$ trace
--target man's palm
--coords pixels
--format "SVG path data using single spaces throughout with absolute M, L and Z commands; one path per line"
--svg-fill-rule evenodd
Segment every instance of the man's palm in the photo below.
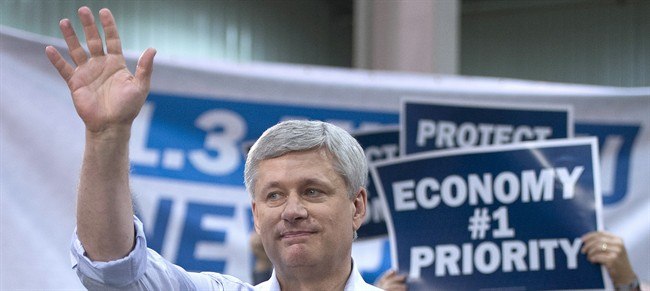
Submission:
M 101 132 L 113 127 L 130 126 L 145 101 L 149 88 L 155 50 L 147 49 L 142 55 L 138 63 L 135 75 L 131 74 L 126 67 L 119 38 L 112 14 L 106 9 L 100 10 L 100 17 L 106 36 L 106 53 L 104 53 L 103 43 L 100 37 L 91 11 L 86 7 L 81 7 L 79 11 L 79 16 L 84 28 L 90 55 L 90 59 L 81 46 L 69 20 L 65 19 L 60 22 L 60 28 L 67 43 L 71 58 L 77 67 L 73 67 L 61 57 L 60 53 L 52 46 L 46 47 L 46 54 L 68 85 L 71 92 L 76 110 L 90 132 Z
M 107 126 L 116 125 L 128 125 L 134 119 L 146 98 L 147 90 L 127 69 L 121 56 L 108 55 L 92 59 L 83 65 L 76 68 L 75 72 L 68 83 L 76 110 L 86 125 L 88 130 L 95 132 L 104 130 Z

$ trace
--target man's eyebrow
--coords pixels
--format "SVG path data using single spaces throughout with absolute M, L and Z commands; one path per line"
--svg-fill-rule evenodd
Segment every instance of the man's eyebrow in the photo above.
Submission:
M 261 191 L 265 191 L 270 188 L 279 188 L 281 184 L 281 183 L 276 181 L 272 181 L 267 184 L 263 185 L 262 186 L 260 189 Z
M 323 186 L 327 186 L 327 182 L 322 179 L 314 178 L 304 178 L 306 179 L 302 179 L 298 182 L 300 186 L 316 185 Z M 272 181 L 260 187 L 261 191 L 265 191 L 269 189 L 270 188 L 280 188 L 282 187 L 282 183 L 277 181 Z
M 319 185 L 325 185 L 326 183 L 326 182 L 320 179 L 314 178 L 308 178 L 301 181 L 301 184 L 306 185 L 310 185 L 314 184 Z

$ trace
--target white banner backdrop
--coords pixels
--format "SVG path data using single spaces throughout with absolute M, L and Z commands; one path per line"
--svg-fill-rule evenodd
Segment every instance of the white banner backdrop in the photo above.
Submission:
M 160 51 L 155 63 L 151 97 L 135 123 L 132 143 L 133 189 L 138 211 L 144 222 L 152 246 L 168 258 L 190 269 L 213 269 L 249 279 L 251 260 L 247 244 L 250 221 L 248 197 L 241 183 L 244 148 L 267 127 L 283 119 L 299 117 L 325 119 L 351 130 L 368 128 L 383 124 L 397 124 L 400 96 L 413 96 L 503 102 L 529 102 L 573 105 L 577 136 L 587 134 L 600 137 L 605 228 L 624 238 L 635 270 L 644 281 L 650 281 L 650 181 L 650 88 L 613 88 L 498 79 L 361 71 L 318 67 L 269 64 L 244 65 L 166 58 Z M 84 128 L 72 105 L 67 88 L 44 54 L 45 44 L 54 44 L 64 51 L 63 40 L 38 37 L 3 27 L 0 31 L 0 186 L 1 221 L 0 289 L 82 289 L 70 266 L 68 251 L 75 218 L 75 193 L 83 148 Z M 384 243 L 376 240 L 356 243 L 353 253 L 364 273 L 375 274 L 387 266 L 382 258 Z M 133 69 L 137 55 L 128 54 L 128 64 Z

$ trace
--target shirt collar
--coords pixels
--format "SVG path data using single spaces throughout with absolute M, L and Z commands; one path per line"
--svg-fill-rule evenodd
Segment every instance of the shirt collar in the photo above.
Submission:
M 361 287 L 364 287 L 368 285 L 363 278 L 357 268 L 353 259 L 352 261 L 352 270 L 349 276 L 345 286 L 344 290 L 365 290 Z M 276 276 L 276 272 L 274 268 L 270 279 L 255 286 L 255 290 L 262 291 L 281 291 L 279 283 Z

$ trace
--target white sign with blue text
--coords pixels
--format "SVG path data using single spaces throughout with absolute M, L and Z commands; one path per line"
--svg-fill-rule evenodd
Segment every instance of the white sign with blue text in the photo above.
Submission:
M 391 246 L 393 266 L 401 272 L 408 273 L 409 290 L 470 290 L 511 288 L 536 290 L 543 289 L 604 289 L 603 267 L 589 263 L 580 251 L 582 234 L 602 228 L 602 205 L 599 181 L 598 145 L 595 138 L 579 138 L 514 144 L 489 147 L 457 149 L 418 154 L 373 164 L 371 170 L 379 194 L 389 209 L 386 218 Z

